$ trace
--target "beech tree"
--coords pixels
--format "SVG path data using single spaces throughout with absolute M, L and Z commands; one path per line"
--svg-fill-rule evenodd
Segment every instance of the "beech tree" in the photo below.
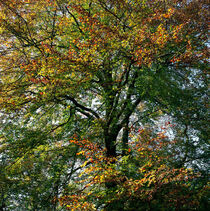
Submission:
M 205 209 L 206 204 L 208 168 L 207 164 L 208 154 L 207 100 L 208 92 L 207 73 L 208 59 L 207 30 L 208 1 L 160 0 L 70 0 L 30 0 L 26 1 L 12 0 L 0 0 L 0 24 L 1 56 L 0 61 L 1 151 L 2 168 L 1 183 L 1 209 L 14 209 L 15 204 L 27 210 L 60 210 L 64 209 L 81 210 L 103 209 L 108 210 L 151 210 L 155 207 L 160 210 Z M 152 140 L 158 145 L 160 139 L 165 143 L 163 148 L 153 147 Z M 191 196 L 199 198 L 199 202 L 188 203 Z M 138 138 L 141 130 L 147 134 L 146 139 Z M 166 198 L 167 194 L 176 202 L 172 206 Z M 161 130 L 165 130 L 166 137 L 158 136 Z M 141 169 L 145 167 L 146 172 L 144 177 Z M 172 197 L 171 187 L 174 191 L 175 198 Z M 139 201 L 136 208 L 132 202 Z M 139 144 L 130 144 L 137 139 Z M 178 201 L 185 195 L 184 201 Z M 144 158 L 137 153 L 144 153 Z M 186 178 L 192 178 L 189 183 Z M 110 174 L 112 179 L 106 176 Z M 136 199 L 132 194 L 136 193 Z

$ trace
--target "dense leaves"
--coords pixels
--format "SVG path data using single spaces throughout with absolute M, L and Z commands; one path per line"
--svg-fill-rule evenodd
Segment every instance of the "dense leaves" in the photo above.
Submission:
M 162 148 L 175 144 L 167 140 L 164 133 L 159 133 L 156 137 L 152 138 L 149 130 L 140 130 L 137 136 L 132 136 L 126 156 L 113 158 L 108 158 L 104 156 L 104 149 L 100 149 L 100 147 L 86 140 L 79 140 L 75 138 L 69 142 L 78 144 L 83 150 L 76 154 L 85 158 L 81 165 L 84 169 L 78 177 L 75 184 L 82 185 L 82 189 L 78 188 L 72 195 L 65 195 L 59 198 L 60 204 L 71 210 L 100 210 L 104 208 L 106 210 L 174 210 L 174 208 L 184 210 L 192 210 L 203 205 L 198 199 L 202 198 L 206 193 L 206 187 L 201 187 L 196 190 L 191 189 L 192 187 L 193 179 L 199 178 L 201 174 L 195 174 L 192 169 L 187 169 L 183 168 L 175 169 L 169 165 L 169 161 L 174 154 L 167 155 Z M 111 184 L 110 189 L 106 189 L 107 184 Z
M 0 1 L 0 96 L 1 116 L 0 126 L 1 176 L 0 184 L 1 198 L 0 205 L 2 210 L 95 210 L 206 210 L 208 201 L 208 106 L 208 46 L 207 42 L 208 22 L 208 1 L 162 0 L 35 0 L 21 1 L 17 0 Z

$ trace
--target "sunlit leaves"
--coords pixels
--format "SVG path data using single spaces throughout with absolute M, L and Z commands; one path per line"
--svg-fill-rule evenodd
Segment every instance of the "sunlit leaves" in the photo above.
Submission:
M 111 210 L 137 209 L 147 210 L 151 209 L 164 210 L 164 205 L 168 205 L 168 210 L 194 208 L 200 205 L 193 199 L 198 195 L 192 185 L 198 181 L 202 181 L 201 175 L 185 168 L 201 158 L 196 156 L 201 150 L 200 144 L 191 147 L 190 143 L 196 143 L 207 136 L 202 126 L 206 127 L 207 101 L 207 74 L 206 70 L 208 61 L 207 30 L 207 20 L 208 8 L 206 1 L 148 0 L 42 0 L 6 1 L 0 0 L 0 55 L 0 102 L 2 118 L 2 132 L 4 139 L 2 152 L 5 159 L 3 180 L 18 178 L 18 184 L 23 190 L 20 195 L 15 185 L 6 190 L 15 192 L 20 205 L 22 195 L 30 208 L 36 210 L 44 208 L 43 201 L 48 200 L 47 209 L 94 210 L 100 209 Z M 176 120 L 176 127 L 170 128 L 171 136 L 167 138 L 165 133 L 155 131 L 163 118 Z M 201 199 L 206 192 L 206 187 L 202 189 Z M 33 180 L 37 187 L 29 186 Z M 38 186 L 43 182 L 43 190 Z M 194 197 L 190 203 L 190 196 Z
M 145 209 L 148 204 L 155 207 L 159 200 L 167 202 L 166 209 L 172 207 L 185 206 L 189 208 L 199 206 L 194 197 L 194 201 L 190 200 L 193 196 L 190 194 L 197 194 L 190 191 L 192 179 L 199 178 L 200 175 L 193 172 L 192 169 L 188 169 L 184 168 L 176 169 L 170 166 L 169 161 L 170 159 L 163 148 L 169 145 L 173 145 L 173 142 L 167 141 L 166 137 L 163 132 L 152 139 L 150 132 L 146 130 L 140 130 L 138 135 L 132 138 L 132 140 L 129 145 L 128 155 L 122 157 L 120 156 L 116 158 L 106 158 L 103 149 L 98 148 L 97 144 L 93 144 L 87 140 L 79 140 L 76 136 L 69 142 L 77 145 L 82 149 L 76 154 L 82 158 L 81 171 L 77 183 L 83 187 L 76 192 L 76 194 L 63 196 L 59 198 L 60 205 L 73 210 L 78 208 L 87 210 L 102 206 L 119 200 L 125 206 L 130 206 L 130 202 L 138 200 L 137 204 L 145 203 Z M 116 184 L 110 190 L 106 190 L 106 186 L 109 182 Z M 182 191 L 186 191 L 185 196 L 182 195 Z M 174 199 L 173 194 L 177 195 Z M 179 197 L 181 201 L 177 201 Z M 156 197 L 157 193 L 160 196 Z M 160 203 L 158 206 L 162 206 Z

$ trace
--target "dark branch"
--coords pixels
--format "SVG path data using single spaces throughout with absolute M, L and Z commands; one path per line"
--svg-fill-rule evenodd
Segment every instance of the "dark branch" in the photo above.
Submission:
M 96 112 L 91 109 L 84 106 L 76 101 L 75 98 L 72 97 L 67 95 L 63 95 L 65 96 L 61 96 L 63 97 L 68 100 L 69 100 L 77 107 L 92 114 L 94 116 L 99 119 L 100 117 Z

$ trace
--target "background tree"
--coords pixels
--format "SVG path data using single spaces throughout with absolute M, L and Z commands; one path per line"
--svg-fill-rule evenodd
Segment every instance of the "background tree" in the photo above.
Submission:
M 6 1 L 0 0 L 0 38 L 2 45 L 1 50 L 0 77 L 1 131 L 1 158 L 3 162 L 2 191 L 3 199 L 1 203 L 13 209 L 16 202 L 21 206 L 21 201 L 25 200 L 24 208 L 33 210 L 46 208 L 57 209 L 56 198 L 76 190 L 69 188 L 69 184 L 78 178 L 79 173 L 83 167 L 77 154 L 80 150 L 77 144 L 69 144 L 69 140 L 76 136 L 78 140 L 88 140 L 104 149 L 107 159 L 111 159 L 114 165 L 118 156 L 127 156 L 130 130 L 137 131 L 141 127 L 149 127 L 155 133 L 162 121 L 169 121 L 174 124 L 169 138 L 177 140 L 175 147 L 169 146 L 168 152 L 175 151 L 174 159 L 170 164 L 177 168 L 189 166 L 202 173 L 203 178 L 199 183 L 202 188 L 206 184 L 207 170 L 206 161 L 208 157 L 207 150 L 207 60 L 208 56 L 207 43 L 207 23 L 208 5 L 206 1 L 179 1 L 175 0 L 159 1 L 136 1 L 75 0 L 71 1 L 59 0 L 40 1 L 35 0 L 23 1 L 12 0 Z M 117 188 L 116 182 L 112 181 L 105 184 L 108 189 Z M 14 193 L 10 197 L 7 193 Z

